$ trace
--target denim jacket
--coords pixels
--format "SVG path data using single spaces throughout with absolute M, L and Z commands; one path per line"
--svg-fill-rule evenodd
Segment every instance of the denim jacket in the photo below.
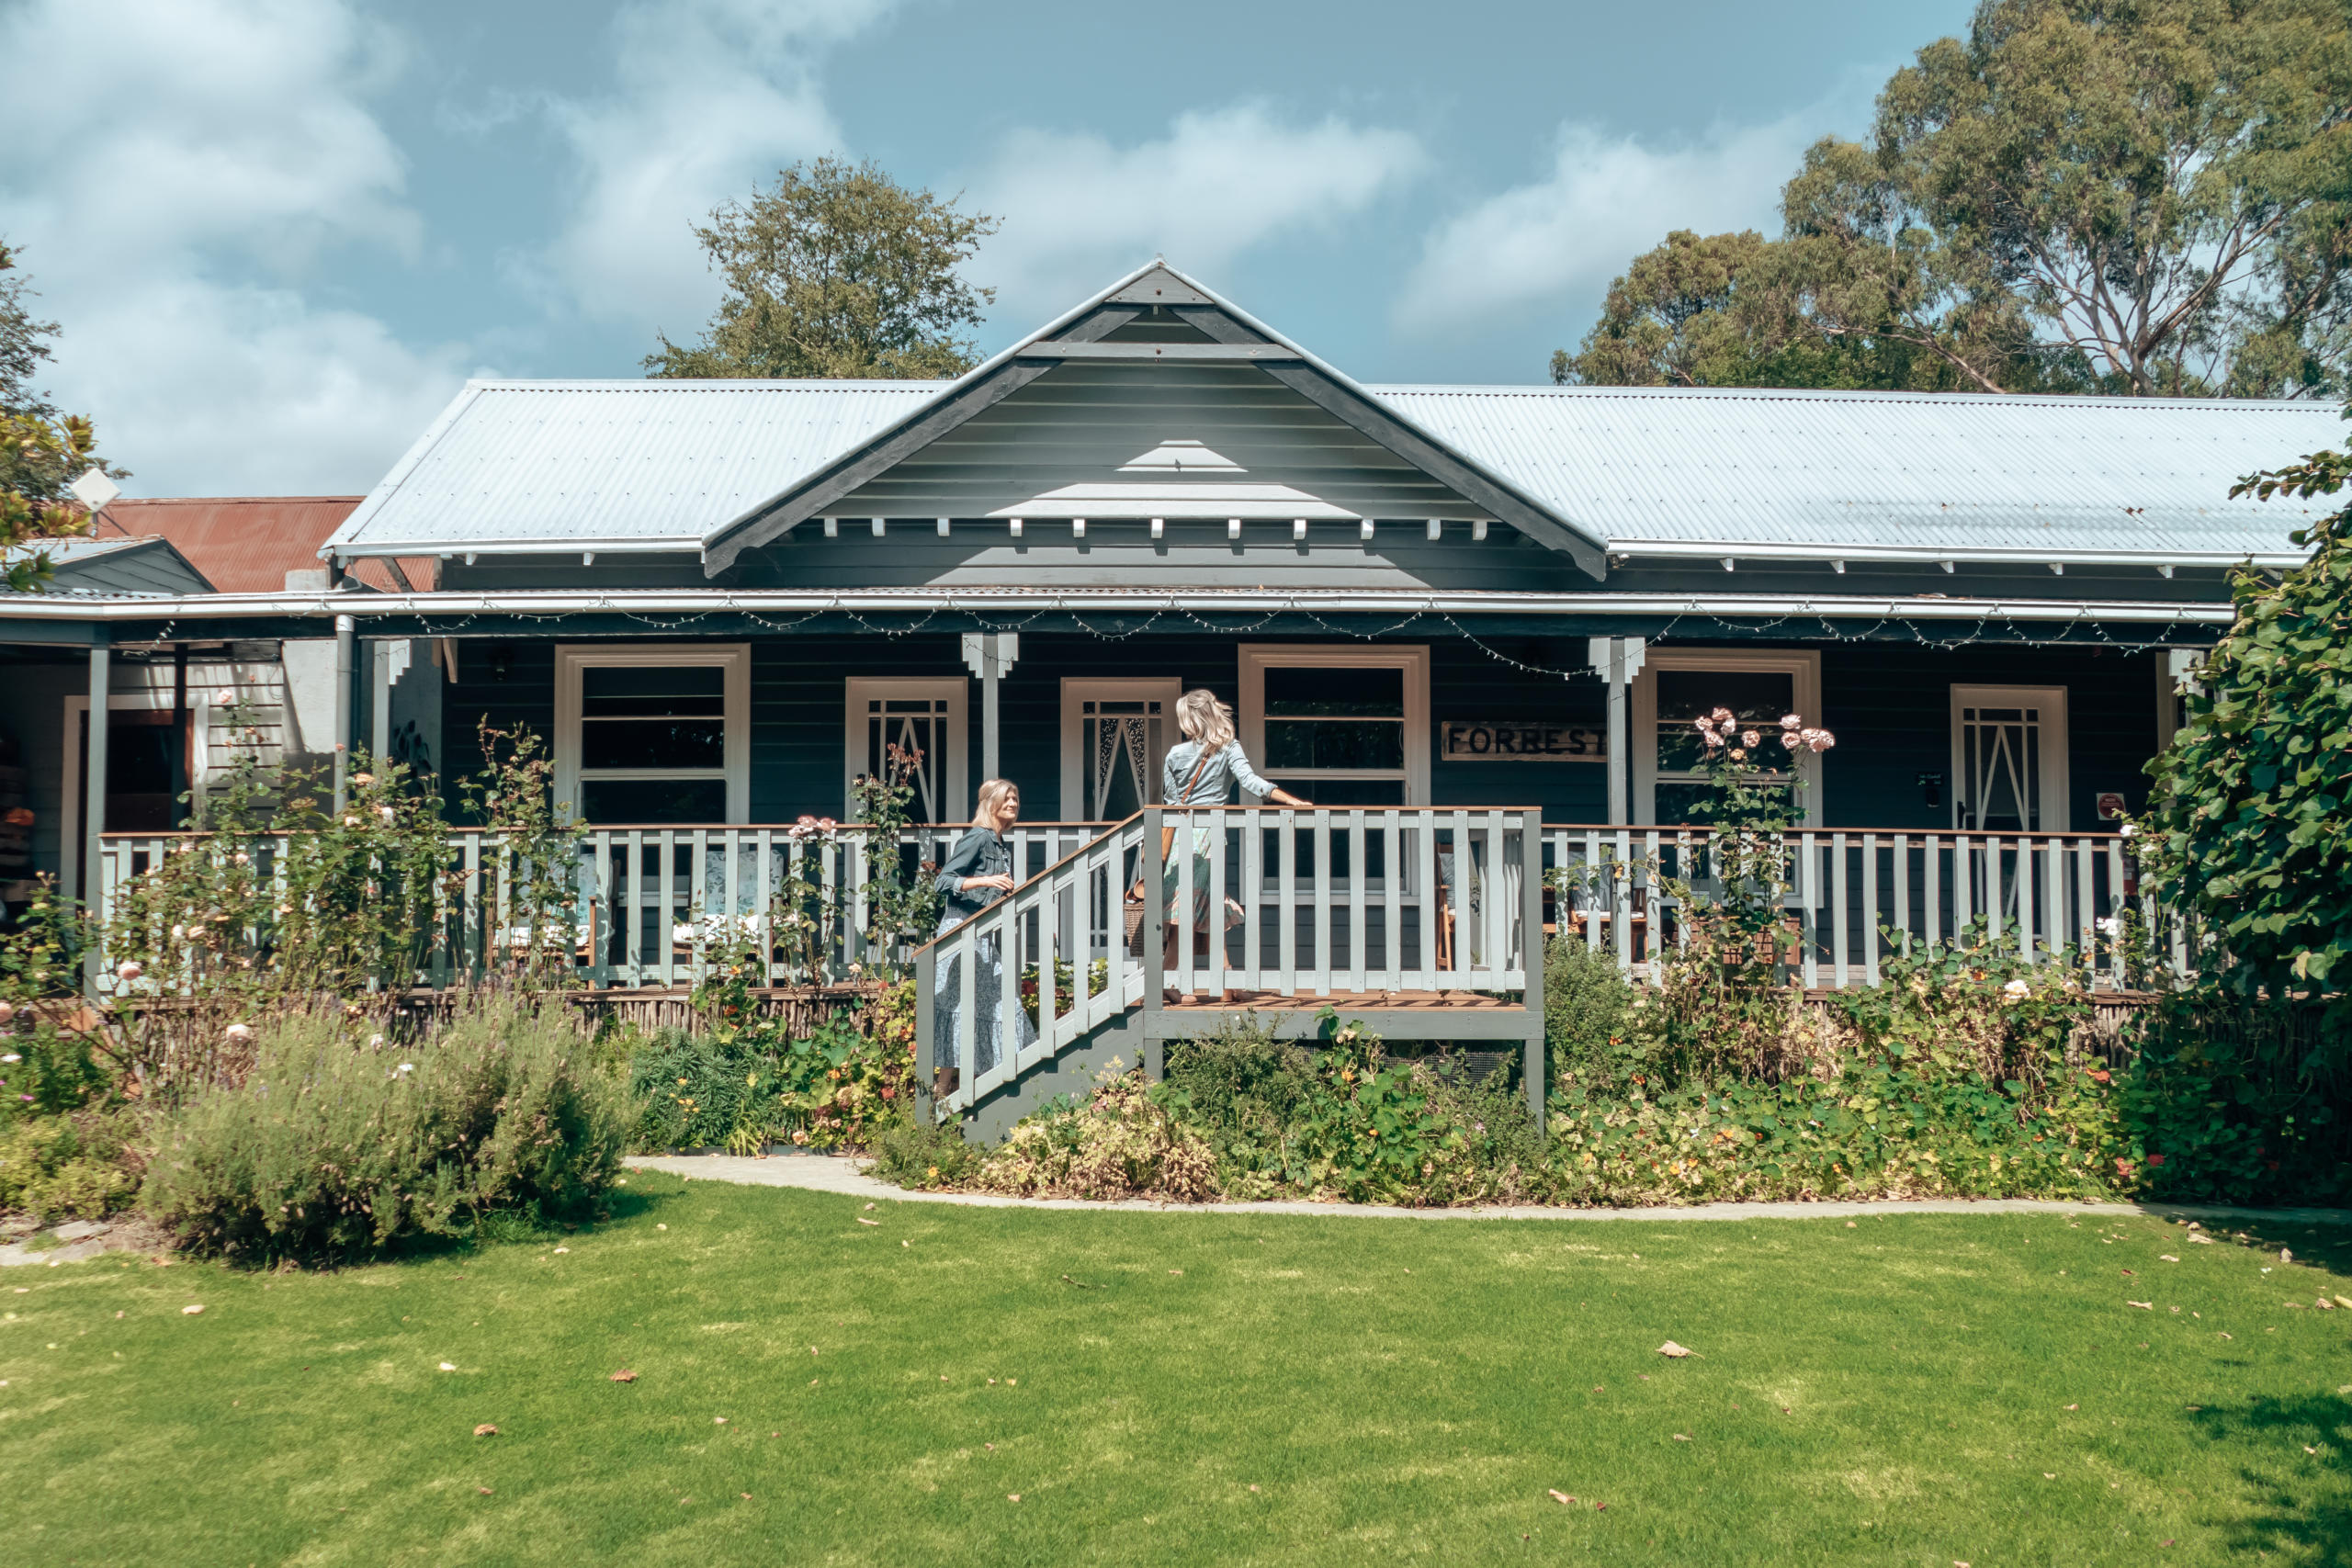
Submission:
M 935 874 L 934 885 L 943 896 L 942 931 L 964 922 L 1006 896 L 991 887 L 964 891 L 966 878 L 1006 874 L 1012 872 L 1011 852 L 1000 835 L 983 827 L 972 827 L 957 840 Z

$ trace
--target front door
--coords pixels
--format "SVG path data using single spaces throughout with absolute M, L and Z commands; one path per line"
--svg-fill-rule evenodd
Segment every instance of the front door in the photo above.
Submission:
M 1165 752 L 1180 738 L 1174 716 L 1182 683 L 1175 678 L 1111 679 L 1065 678 L 1062 682 L 1061 814 L 1067 818 L 1093 822 L 1119 821 L 1161 798 L 1159 781 Z
M 2066 689 L 2063 687 L 2000 687 L 1955 685 L 1951 689 L 1953 766 L 1952 826 L 1963 831 L 2064 833 L 2068 830 Z

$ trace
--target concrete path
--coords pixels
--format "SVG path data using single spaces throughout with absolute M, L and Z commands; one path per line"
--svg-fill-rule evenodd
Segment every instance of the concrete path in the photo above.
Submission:
M 2088 1213 L 2105 1216 L 2138 1214 L 2166 1219 L 2257 1220 L 2268 1223 L 2352 1224 L 2352 1211 L 2324 1209 L 2258 1209 L 2224 1206 L 2112 1203 L 2016 1199 L 1721 1202 L 1693 1205 L 1596 1209 L 1528 1205 L 1437 1209 L 1285 1201 L 1204 1204 L 1022 1199 L 987 1194 L 912 1191 L 865 1175 L 863 1160 L 820 1155 L 775 1156 L 764 1159 L 722 1155 L 629 1156 L 628 1167 L 738 1184 L 803 1189 L 868 1200 L 1055 1210 L 1139 1211 L 1207 1214 L 1289 1214 L 1453 1220 L 1564 1220 L 1723 1221 L 1801 1218 L 1840 1218 L 1889 1213 Z

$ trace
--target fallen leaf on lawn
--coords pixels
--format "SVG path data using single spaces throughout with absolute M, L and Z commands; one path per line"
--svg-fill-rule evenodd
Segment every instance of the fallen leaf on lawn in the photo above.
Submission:
M 2293 1256 L 2290 1248 L 2282 1247 L 2279 1252 L 2279 1262 L 2290 1262 Z
M 487 1486 L 478 1486 L 477 1491 L 479 1495 L 487 1496 L 492 1495 L 492 1489 Z
M 2160 1255 L 2160 1260 L 2170 1262 L 2177 1263 L 2180 1260 L 2178 1257 L 2171 1255 Z
M 1594 1505 L 1596 1511 L 1605 1511 L 1607 1505 L 1603 1502 L 1598 1502 Z
M 189 1304 L 182 1308 L 183 1314 L 189 1315 L 200 1314 L 206 1310 L 202 1304 Z
M 2304 1452 L 2315 1455 L 2318 1451 L 2315 1447 L 2309 1445 L 2304 1445 Z
M 1017 1386 L 1017 1379 L 1013 1378 L 1007 1378 L 1005 1381 L 1008 1386 Z
M 2120 1271 L 2124 1277 L 2135 1277 L 2135 1271 L 2128 1269 L 2124 1269 Z
M 553 1253 L 559 1255 L 568 1254 L 571 1249 L 567 1247 L 558 1247 L 553 1249 Z
M 865 1205 L 865 1209 L 870 1213 L 877 1206 L 873 1202 L 869 1202 Z
M 1573 1496 L 1566 1494 L 1556 1489 L 1548 1489 L 1548 1495 L 1558 1503 L 1564 1506 L 1572 1506 L 1576 1500 Z
M 1082 1290 L 1097 1290 L 1101 1286 L 1078 1281 L 1067 1273 L 1063 1273 L 1059 1277 L 1062 1281 Z
M 856 1222 L 864 1225 L 878 1226 L 880 1222 L 859 1216 Z
M 1008 1501 L 1016 1504 L 1021 1501 L 1021 1495 L 1017 1494 L 1010 1494 L 1008 1496 Z
M 1172 1269 L 1168 1271 L 1172 1276 L 1181 1276 L 1184 1271 L 1181 1269 Z
M 457 1370 L 454 1364 L 445 1360 L 438 1364 L 438 1370 L 445 1371 L 453 1371 Z
M 1253 1493 L 1261 1491 L 1259 1485 L 1255 1483 L 1251 1483 L 1248 1489 Z
M 742 1493 L 739 1495 L 742 1500 L 752 1500 L 752 1495 L 748 1493 Z
M 499 1429 L 495 1425 L 484 1423 L 477 1426 L 474 1429 L 474 1436 L 481 1437 L 498 1435 Z
M 2071 1404 L 2064 1407 L 2069 1411 L 2076 1411 L 2079 1407 L 2077 1404 Z
M 1688 1348 L 1669 1339 L 1659 1347 L 1657 1353 L 1671 1359 L 1679 1359 L 1690 1356 L 1694 1353 Z
M 2043 1472 L 2045 1479 L 2055 1479 L 2056 1477 L 2054 1472 Z
M 2213 1245 L 2211 1238 L 2204 1234 L 2192 1232 L 2189 1236 L 2189 1240 L 2197 1244 L 2209 1245 Z
M 2149 1302 L 2127 1300 L 2127 1305 L 2144 1310 L 2153 1310 L 2153 1303 Z
M 2315 1306 L 2322 1310 L 2335 1310 L 2335 1303 L 2328 1298 L 2324 1296 L 2316 1299 L 2314 1303 Z
M 995 1446 L 992 1442 L 984 1444 L 984 1448 L 990 1452 L 994 1450 Z
M 665 1224 L 657 1224 L 656 1227 L 657 1231 L 666 1232 L 667 1227 Z
M 1672 1435 L 1674 1440 L 1688 1442 L 1693 1441 L 1688 1435 L 1678 1433 Z
M 2234 1337 L 2225 1331 L 2218 1331 L 2218 1337 L 2227 1339 L 2231 1339 Z
M 2352 1299 L 2339 1294 L 2333 1298 L 2337 1305 L 2352 1309 Z
M 728 1425 L 728 1418 L 722 1416 L 714 1417 L 714 1425 Z
M 1846 1221 L 1846 1228 L 1858 1228 L 1858 1223 L 1852 1220 Z
M 2185 1406 L 2186 1410 L 2192 1412 L 2201 1411 L 2202 1406 L 2192 1404 Z
M 624 1369 L 611 1374 L 609 1381 L 616 1382 L 628 1383 L 637 1381 L 638 1375 L 634 1371 Z

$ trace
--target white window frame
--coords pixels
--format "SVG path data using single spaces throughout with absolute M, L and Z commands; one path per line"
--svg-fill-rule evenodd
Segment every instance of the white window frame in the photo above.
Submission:
M 1238 715 L 1239 737 L 1253 765 L 1266 777 L 1274 777 L 1265 749 L 1264 684 L 1266 670 L 1278 668 L 1400 669 L 1404 673 L 1404 805 L 1418 807 L 1430 805 L 1430 649 L 1427 645 L 1383 646 L 1340 645 L 1243 644 L 1238 647 L 1239 706 Z M 1310 799 L 1315 780 L 1387 779 L 1396 775 L 1389 770 L 1283 770 L 1281 777 L 1300 782 Z
M 751 644 L 747 643 L 687 643 L 684 644 L 557 644 L 556 650 L 555 736 L 555 784 L 557 802 L 569 819 L 580 802 L 584 772 L 581 766 L 583 673 L 589 668 L 717 668 L 722 670 L 724 761 L 718 769 L 597 769 L 584 775 L 592 780 L 695 779 L 720 777 L 725 780 L 726 824 L 740 825 L 749 821 Z
M 1969 706 L 2032 706 L 2040 708 L 2041 825 L 2026 830 L 2037 834 L 2064 834 L 2071 831 L 2069 757 L 2071 741 L 2066 686 L 1955 683 L 1951 688 L 1951 818 L 1953 829 L 1959 830 L 1964 777 L 1962 709 Z
M 946 798 L 938 824 L 968 823 L 972 803 L 967 769 L 970 680 L 961 675 L 949 677 L 903 678 L 846 678 L 844 685 L 842 820 L 855 820 L 854 779 L 868 772 L 867 756 L 866 705 L 873 700 L 912 699 L 947 702 L 947 757 L 942 776 Z
M 1635 825 L 1656 825 L 1656 788 L 1660 780 L 1657 750 L 1657 676 L 1660 671 L 1758 671 L 1791 675 L 1793 708 L 1810 727 L 1821 725 L 1821 668 L 1819 651 L 1746 649 L 1661 649 L 1652 644 L 1645 651 L 1643 668 L 1631 683 L 1628 745 L 1632 754 L 1632 801 Z M 1824 825 L 1821 754 L 1805 751 L 1797 754 L 1796 776 L 1804 784 L 1799 797 L 1804 810 L 1803 827 L 1816 828 Z M 1676 772 L 1667 776 L 1678 783 L 1693 775 Z
M 1163 733 L 1171 747 L 1181 737 L 1176 712 L 1183 683 L 1179 677 L 1116 678 L 1064 677 L 1061 681 L 1061 755 L 1059 811 L 1073 821 L 1084 819 L 1088 759 L 1083 749 L 1084 724 L 1083 705 L 1088 702 L 1160 702 L 1163 709 Z M 1143 799 L 1153 806 L 1161 803 L 1161 758 L 1148 759 L 1143 782 Z

